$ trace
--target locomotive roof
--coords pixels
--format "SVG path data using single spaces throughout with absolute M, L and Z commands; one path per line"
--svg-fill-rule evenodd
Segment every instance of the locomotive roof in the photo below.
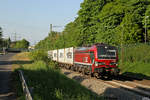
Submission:
M 89 47 L 78 47 L 74 49 L 77 51 L 87 51 L 92 49 L 94 45 L 95 46 L 97 47 L 98 46 L 102 46 L 115 47 L 115 46 L 108 45 L 108 44 L 101 43 L 97 43 Z
M 91 47 L 77 47 L 79 48 L 75 48 L 75 50 L 80 51 L 85 51 L 91 49 Z

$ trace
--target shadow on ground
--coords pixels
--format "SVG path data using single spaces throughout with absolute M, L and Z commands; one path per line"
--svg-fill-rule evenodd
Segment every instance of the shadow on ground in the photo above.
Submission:
M 149 100 L 150 99 L 149 97 L 145 95 L 141 95 L 141 96 L 136 93 L 137 92 L 126 90 L 125 88 L 124 90 L 121 88 L 114 88 L 108 87 L 110 88 L 106 88 L 105 91 L 100 95 L 104 96 L 104 100 Z M 145 99 L 143 99 L 148 97 L 149 99 Z
M 135 80 L 144 80 L 142 79 L 150 80 L 150 76 L 147 76 L 141 73 L 136 73 L 130 72 L 126 72 L 122 74 L 122 76 L 126 76 Z
M 79 82 L 80 83 L 86 79 L 88 78 L 83 77 L 79 75 L 80 76 L 75 76 L 71 79 L 73 79 Z
M 18 64 L 30 64 L 34 61 L 21 61 L 17 60 L 19 61 L 0 61 L 0 65 L 5 65 Z
M 79 83 L 76 82 L 71 79 L 67 78 L 66 76 L 59 73 L 59 71 L 47 70 L 26 70 L 22 69 L 26 77 L 25 78 L 29 87 L 33 87 L 33 96 L 35 100 L 36 100 L 39 98 L 41 98 L 43 100 L 50 100 L 48 99 L 55 100 L 60 100 L 60 98 L 63 98 L 65 100 L 142 100 L 142 97 L 135 95 L 132 93 L 127 93 L 127 91 L 124 91 L 119 88 L 109 88 L 105 89 L 103 93 L 100 94 L 101 97 L 97 97 L 99 96 L 79 84 L 82 81 L 87 78 L 85 78 L 77 76 L 73 77 L 76 81 L 77 79 Z M 102 90 L 104 89 L 100 88 L 98 88 Z M 71 73 L 66 73 L 69 74 Z M 79 79 L 80 78 L 82 79 Z
M 140 73 L 135 73 L 127 72 L 125 73 L 124 73 L 118 76 L 114 77 L 115 76 L 102 77 L 98 78 L 101 80 L 108 81 L 114 80 L 125 81 L 145 81 L 145 80 L 149 81 L 150 79 L 150 77 L 142 74 Z M 76 80 L 81 83 L 83 81 L 86 79 L 87 79 L 88 76 L 86 77 L 79 75 L 77 75 L 72 78 L 72 79 Z M 65 75 L 68 75 L 72 73 L 73 72 L 64 72 Z
M 71 74 L 71 72 L 64 72 L 65 75 L 67 75 Z
M 38 69 L 40 70 L 28 70 L 22 69 L 26 77 L 25 78 L 29 87 L 33 87 L 34 88 L 33 93 L 34 93 L 33 96 L 34 99 L 37 100 L 40 98 L 42 99 L 40 100 L 50 100 L 48 99 L 55 100 L 60 100 L 60 98 L 63 98 L 65 100 L 101 100 L 99 96 L 96 93 L 92 92 L 86 88 L 82 86 L 77 82 L 76 82 L 73 80 L 68 78 L 64 75 L 59 72 L 60 71 L 55 71 L 51 69 L 47 70 L 46 69 L 44 70 Z
M 106 81 L 110 81 L 116 79 L 114 80 L 125 81 L 135 81 L 136 80 L 137 81 L 150 80 L 150 76 L 147 76 L 141 73 L 134 73 L 130 72 L 126 72 L 122 74 L 121 74 L 118 76 L 110 76 L 106 78 L 104 77 L 99 78 Z

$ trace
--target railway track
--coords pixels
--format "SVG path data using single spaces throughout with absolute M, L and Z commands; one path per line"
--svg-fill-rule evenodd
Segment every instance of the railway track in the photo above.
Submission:
M 103 81 L 106 83 L 120 88 L 125 90 L 133 92 L 144 97 L 146 97 L 150 98 L 150 89 L 149 91 L 150 88 L 144 88 L 146 87 L 150 87 L 148 86 L 147 86 L 135 83 L 136 82 L 128 82 L 130 81 L 124 82 L 116 80 L 111 80 L 113 81 Z
M 147 99 L 145 100 L 150 100 L 150 86 L 144 85 L 130 81 L 123 81 L 112 79 L 114 80 L 109 80 L 105 79 L 107 80 L 98 79 L 94 77 L 93 78 L 93 79 L 98 80 L 106 84 L 110 85 L 115 88 L 119 88 L 126 91 L 132 92 L 136 94 L 141 96 L 142 97 Z
M 87 75 L 83 75 L 80 73 L 79 73 L 82 78 L 89 79 L 94 79 L 92 80 L 103 82 L 105 84 L 114 88 L 117 88 L 121 90 L 132 94 L 132 93 L 138 95 L 140 95 L 138 96 L 142 99 L 139 99 L 139 100 L 143 99 L 141 100 L 150 100 L 150 86 L 145 85 L 133 82 L 127 79 L 120 79 L 122 80 L 118 79 L 111 79 L 113 80 L 105 79 L 105 80 L 94 78 L 96 77 L 90 77 Z M 72 73 L 78 73 L 76 72 L 72 71 Z M 65 70 L 67 70 L 66 68 Z M 69 69 L 68 71 L 70 71 Z M 121 78 L 123 78 L 122 76 Z

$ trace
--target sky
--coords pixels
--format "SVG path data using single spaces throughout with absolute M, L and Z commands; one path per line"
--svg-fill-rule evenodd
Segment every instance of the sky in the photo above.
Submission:
M 50 30 L 50 24 L 53 24 L 53 26 L 62 26 L 60 27 L 53 27 L 53 31 L 57 31 L 62 32 L 65 26 L 65 25 L 72 21 L 77 17 L 77 13 L 80 8 L 80 3 L 84 2 L 82 1 L 84 0 L 1 0 L 0 5 L 0 27 L 2 27 L 3 31 L 3 37 L 6 38 L 10 37 L 13 40 L 15 40 L 15 32 L 16 34 L 16 39 L 19 40 L 24 38 L 28 40 L 31 44 L 32 45 L 45 38 L 48 34 Z

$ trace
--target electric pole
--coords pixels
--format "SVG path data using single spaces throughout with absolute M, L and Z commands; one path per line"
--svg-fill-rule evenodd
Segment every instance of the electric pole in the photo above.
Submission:
M 53 27 L 51 23 L 50 25 L 50 33 L 52 33 L 52 27 Z
M 15 32 L 14 36 L 14 40 L 16 43 L 17 38 L 17 34 Z
M 123 45 L 124 41 L 124 25 L 123 23 L 122 28 L 121 41 L 121 67 L 123 67 L 123 57 L 124 49 Z

